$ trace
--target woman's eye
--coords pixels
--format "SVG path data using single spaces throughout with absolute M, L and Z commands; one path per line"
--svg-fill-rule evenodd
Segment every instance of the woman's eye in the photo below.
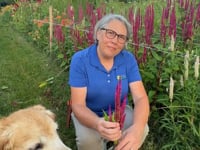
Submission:
M 107 32 L 111 35 L 115 35 L 115 32 L 111 31 L 109 31 Z
M 123 35 L 119 35 L 119 38 L 123 39 L 121 40 L 126 40 L 127 38 L 127 37 Z

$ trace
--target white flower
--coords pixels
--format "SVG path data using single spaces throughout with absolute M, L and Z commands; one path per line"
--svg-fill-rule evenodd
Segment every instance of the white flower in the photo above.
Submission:
M 196 59 L 194 67 L 195 71 L 195 78 L 198 79 L 199 75 L 199 67 L 200 61 L 199 60 L 199 56 L 197 56 Z
M 173 51 L 174 51 L 174 47 L 175 43 L 174 37 L 175 36 L 171 35 L 171 43 L 170 50 Z
M 170 77 L 169 91 L 169 97 L 171 103 L 173 99 L 174 85 L 174 81 L 172 77 Z
M 185 72 L 184 76 L 186 81 L 188 79 L 189 69 L 189 51 L 187 51 L 184 59 Z
M 180 78 L 180 84 L 183 88 L 184 86 L 183 75 L 181 75 Z

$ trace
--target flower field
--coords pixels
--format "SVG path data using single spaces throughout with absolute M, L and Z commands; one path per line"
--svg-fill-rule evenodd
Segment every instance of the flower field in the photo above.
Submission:
M 104 15 L 108 13 L 118 13 L 124 15 L 132 25 L 133 33 L 126 46 L 126 48 L 134 54 L 138 62 L 145 87 L 150 101 L 151 109 L 149 120 L 150 133 L 142 148 L 145 150 L 199 150 L 200 148 L 200 83 L 199 68 L 200 62 L 199 58 L 200 54 L 200 2 L 193 0 L 147 0 L 121 2 L 105 1 L 101 0 L 97 1 L 69 1 L 59 0 L 61 1 L 51 0 L 47 1 L 43 0 L 17 0 L 12 4 L 1 9 L 2 17 L 10 23 L 14 27 L 16 31 L 26 37 L 28 41 L 32 42 L 34 46 L 40 49 L 42 53 L 45 52 L 51 59 L 56 60 L 57 65 L 65 72 L 68 72 L 71 56 L 76 52 L 90 45 L 94 42 L 93 35 L 94 26 L 99 19 Z M 55 79 L 50 79 L 43 82 L 38 88 L 43 88 L 48 87 L 50 82 Z M 63 135 L 64 139 L 68 138 Z

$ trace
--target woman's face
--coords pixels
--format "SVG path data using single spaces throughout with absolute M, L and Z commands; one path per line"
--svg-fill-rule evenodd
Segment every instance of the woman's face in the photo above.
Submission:
M 98 54 L 105 58 L 109 59 L 110 58 L 114 58 L 124 47 L 126 42 L 127 32 L 125 25 L 120 21 L 118 20 L 112 20 L 102 29 L 101 29 L 97 32 L 98 48 Z

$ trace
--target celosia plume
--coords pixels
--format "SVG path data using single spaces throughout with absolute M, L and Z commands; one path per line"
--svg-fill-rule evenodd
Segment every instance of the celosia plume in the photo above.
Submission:
M 191 2 L 190 6 L 188 1 L 186 1 L 185 12 L 185 17 L 182 23 L 182 34 L 184 41 L 188 41 L 186 40 L 190 39 L 188 40 L 192 39 L 193 33 L 193 29 L 194 13 L 194 6 L 193 2 Z
M 183 75 L 181 75 L 180 78 L 180 83 L 181 87 L 184 87 L 184 82 Z
M 170 77 L 169 91 L 169 97 L 171 103 L 173 99 L 174 87 L 174 81 L 172 77 Z
M 173 36 L 175 42 L 176 38 L 176 16 L 175 7 L 173 6 L 170 16 L 170 21 L 169 32 L 169 36 L 172 37 Z
M 154 28 L 154 9 L 153 5 L 149 5 L 146 9 L 145 17 L 144 18 L 145 34 L 145 44 L 150 47 L 152 46 L 152 42 L 151 38 L 153 34 Z M 142 59 L 141 57 L 140 62 L 146 62 L 147 56 L 147 49 L 145 45 L 143 52 Z
M 69 19 L 72 19 L 70 20 L 74 21 L 74 9 L 72 5 L 70 6 L 68 6 L 67 11 L 67 12 Z
M 132 40 L 135 46 L 135 56 L 138 61 L 138 56 L 139 46 L 140 42 L 139 44 L 139 31 L 142 25 L 142 17 L 140 11 L 140 9 L 137 10 L 136 8 L 135 11 L 136 9 L 135 14 L 134 12 L 133 16 L 132 25 L 133 23 L 132 28 L 133 32 L 133 36 Z
M 81 23 L 84 17 L 83 9 L 82 6 L 79 6 L 78 17 L 78 23 Z
M 37 3 L 42 3 L 42 0 L 37 0 Z
M 118 83 L 116 88 L 115 97 L 115 120 L 116 122 L 120 122 L 120 111 L 121 97 L 121 77 L 119 76 L 117 76 Z
M 62 30 L 62 29 L 61 25 L 55 25 L 54 28 L 54 37 L 60 45 L 60 43 L 64 43 L 65 39 L 65 36 Z
M 108 114 L 104 111 L 103 110 L 104 115 L 104 119 L 108 121 L 117 122 L 119 122 L 120 126 L 120 130 L 121 129 L 123 128 L 126 115 L 125 113 L 126 101 L 127 97 L 125 96 L 121 104 L 121 100 L 122 84 L 122 78 L 121 76 L 117 76 L 117 80 L 118 80 L 117 86 L 115 92 L 115 111 L 113 112 L 112 113 L 111 106 L 110 107 L 109 105 Z
M 163 8 L 162 12 L 162 16 L 160 26 L 160 37 L 162 44 L 163 42 L 163 47 L 165 47 L 166 41 L 166 35 L 168 27 L 167 29 L 167 24 L 169 9 L 167 8 Z
M 126 102 L 126 98 L 125 96 L 121 105 L 121 99 L 122 83 L 122 78 L 121 76 L 117 76 L 118 83 L 116 88 L 115 99 L 115 121 L 120 123 L 120 128 L 122 129 L 124 124 L 125 116 L 125 110 Z
M 134 21 L 134 17 L 133 8 L 132 6 L 130 9 L 129 7 L 128 18 L 128 19 L 131 25 L 133 25 Z
M 194 68 L 195 72 L 195 78 L 198 79 L 199 75 L 199 67 L 200 63 L 199 56 L 197 56 L 196 59 Z
M 196 15 L 196 21 L 200 26 L 200 3 L 199 3 L 197 8 Z
M 189 69 L 189 51 L 187 51 L 184 59 L 184 64 L 185 70 L 184 77 L 186 81 L 188 79 Z

